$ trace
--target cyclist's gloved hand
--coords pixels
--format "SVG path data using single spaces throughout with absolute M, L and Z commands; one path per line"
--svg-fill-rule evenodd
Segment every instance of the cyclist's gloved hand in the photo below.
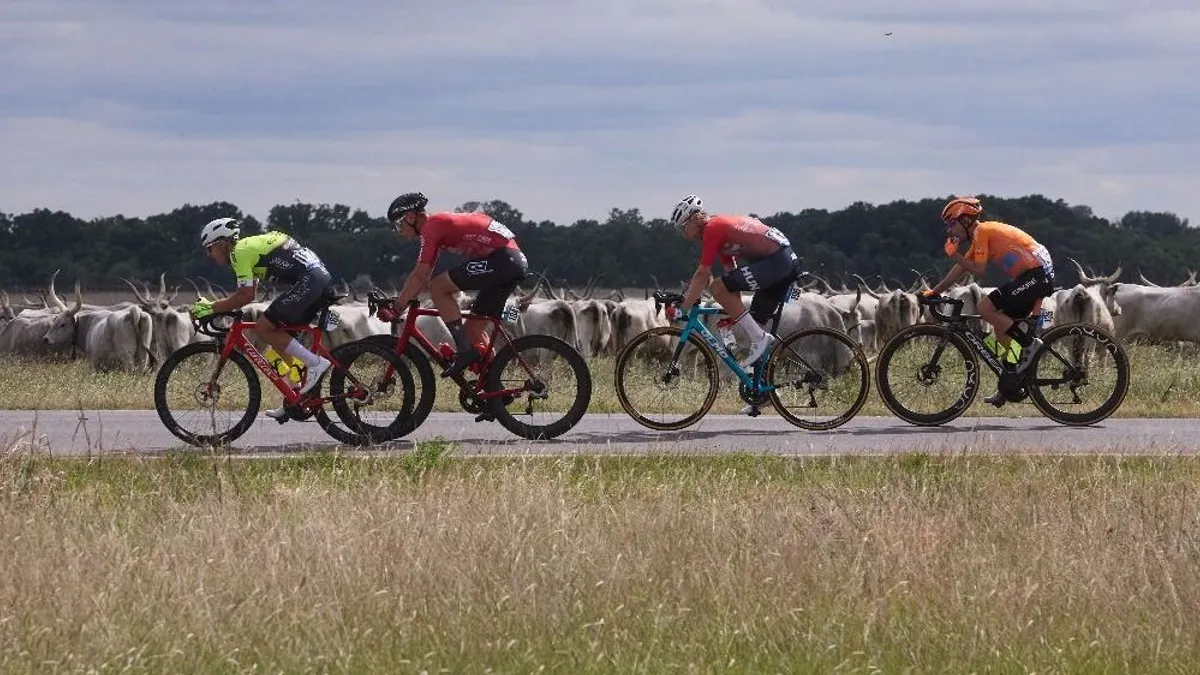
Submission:
M 190 312 L 193 318 L 200 319 L 207 317 L 213 314 L 213 307 L 214 301 L 202 298 L 194 303 L 190 308 Z
M 665 308 L 665 315 L 668 321 L 673 321 L 683 313 L 680 307 L 676 305 L 667 305 Z
M 932 289 L 926 289 L 920 293 L 922 296 L 927 298 L 934 297 L 937 295 Z
M 954 237 L 948 237 L 944 244 L 944 250 L 947 257 L 954 257 L 958 252 L 960 241 Z

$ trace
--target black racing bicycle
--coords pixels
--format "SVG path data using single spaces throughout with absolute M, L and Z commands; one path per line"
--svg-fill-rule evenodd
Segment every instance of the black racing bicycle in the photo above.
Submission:
M 1055 326 L 1039 336 L 1044 343 L 1026 370 L 1019 373 L 984 344 L 984 335 L 969 327 L 967 322 L 980 316 L 962 314 L 963 300 L 940 296 L 918 298 L 936 322 L 914 325 L 901 330 L 882 347 L 876 365 L 876 381 L 881 398 L 894 415 L 914 425 L 933 426 L 944 424 L 962 415 L 974 401 L 979 389 L 980 359 L 998 376 L 1000 393 L 1008 403 L 1029 399 L 1045 417 L 1065 425 L 1082 426 L 1098 423 L 1118 410 L 1127 393 L 1130 379 L 1129 361 L 1123 348 L 1112 335 L 1094 325 L 1077 323 Z M 1032 335 L 1039 315 L 1036 309 L 1030 317 L 1019 320 Z M 949 315 L 939 309 L 947 305 L 953 308 Z

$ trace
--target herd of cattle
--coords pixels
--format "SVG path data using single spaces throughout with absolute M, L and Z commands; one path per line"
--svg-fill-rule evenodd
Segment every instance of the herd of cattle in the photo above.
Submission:
M 14 304 L 8 294 L 0 290 L 0 356 L 85 358 L 98 370 L 155 370 L 174 350 L 193 341 L 211 339 L 195 333 L 185 304 L 174 304 L 178 288 L 169 297 L 164 273 L 156 293 L 127 281 L 135 299 L 102 306 L 85 303 L 78 281 L 70 304 L 55 292 L 56 271 L 40 301 Z M 1108 276 L 1088 275 L 1074 259 L 1081 283 L 1059 291 L 1043 302 L 1053 324 L 1085 322 L 1101 326 L 1125 342 L 1137 338 L 1153 341 L 1200 341 L 1200 287 L 1193 274 L 1179 286 L 1158 286 L 1141 277 L 1141 283 L 1120 283 L 1121 267 Z M 516 309 L 517 320 L 509 326 L 513 334 L 547 334 L 563 338 L 587 357 L 613 355 L 636 334 L 668 322 L 647 288 L 642 298 L 627 298 L 618 290 L 602 298 L 593 297 L 594 282 L 580 293 L 565 289 L 557 291 L 540 279 L 531 290 L 521 290 L 507 302 Z M 903 327 L 925 320 L 915 295 L 929 284 L 920 274 L 906 290 L 871 286 L 855 274 L 855 288 L 833 288 L 827 281 L 813 276 L 796 299 L 785 305 L 777 333 L 782 336 L 800 327 L 823 326 L 845 331 L 870 354 Z M 393 333 L 395 327 L 370 316 L 366 303 L 347 288 L 347 296 L 335 308 L 340 322 L 328 335 L 333 346 L 372 335 Z M 964 313 L 976 313 L 978 302 L 992 289 L 971 282 L 957 286 L 947 294 L 965 301 Z M 421 317 L 417 324 L 435 343 L 451 341 L 448 331 L 437 317 Z M 244 308 L 251 319 L 270 303 L 268 298 Z M 738 345 L 745 348 L 745 336 L 737 332 Z

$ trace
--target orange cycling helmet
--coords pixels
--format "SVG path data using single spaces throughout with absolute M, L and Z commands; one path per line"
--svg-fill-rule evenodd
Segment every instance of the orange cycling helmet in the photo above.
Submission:
M 944 221 L 955 221 L 964 216 L 978 217 L 982 212 L 982 206 L 980 201 L 974 197 L 956 197 L 947 204 L 942 211 L 941 218 Z

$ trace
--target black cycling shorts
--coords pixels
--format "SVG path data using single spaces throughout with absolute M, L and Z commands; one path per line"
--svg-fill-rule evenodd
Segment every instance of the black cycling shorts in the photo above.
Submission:
M 277 327 L 284 325 L 303 325 L 312 322 L 323 307 L 328 306 L 327 297 L 330 293 L 332 282 L 329 272 L 322 266 L 318 265 L 306 269 L 285 293 L 276 298 L 265 311 L 264 315 Z
M 994 306 L 1003 314 L 1015 320 L 1019 320 L 1029 316 L 1037 300 L 1050 296 L 1054 291 L 1054 277 L 1048 274 L 1043 267 L 1035 267 L 1022 273 L 1012 280 L 998 287 L 988 295 Z
M 507 299 L 516 288 L 528 275 L 528 264 L 524 255 L 519 249 L 509 248 L 500 248 L 482 258 L 470 260 L 447 272 L 451 281 L 461 290 L 476 290 L 477 294 L 471 306 L 471 313 L 478 315 L 499 318 Z
M 721 279 L 728 290 L 736 292 L 750 291 L 754 293 L 749 311 L 754 320 L 764 325 L 774 313 L 792 282 L 799 274 L 799 263 L 796 255 L 789 246 L 783 246 L 773 254 L 728 271 Z

